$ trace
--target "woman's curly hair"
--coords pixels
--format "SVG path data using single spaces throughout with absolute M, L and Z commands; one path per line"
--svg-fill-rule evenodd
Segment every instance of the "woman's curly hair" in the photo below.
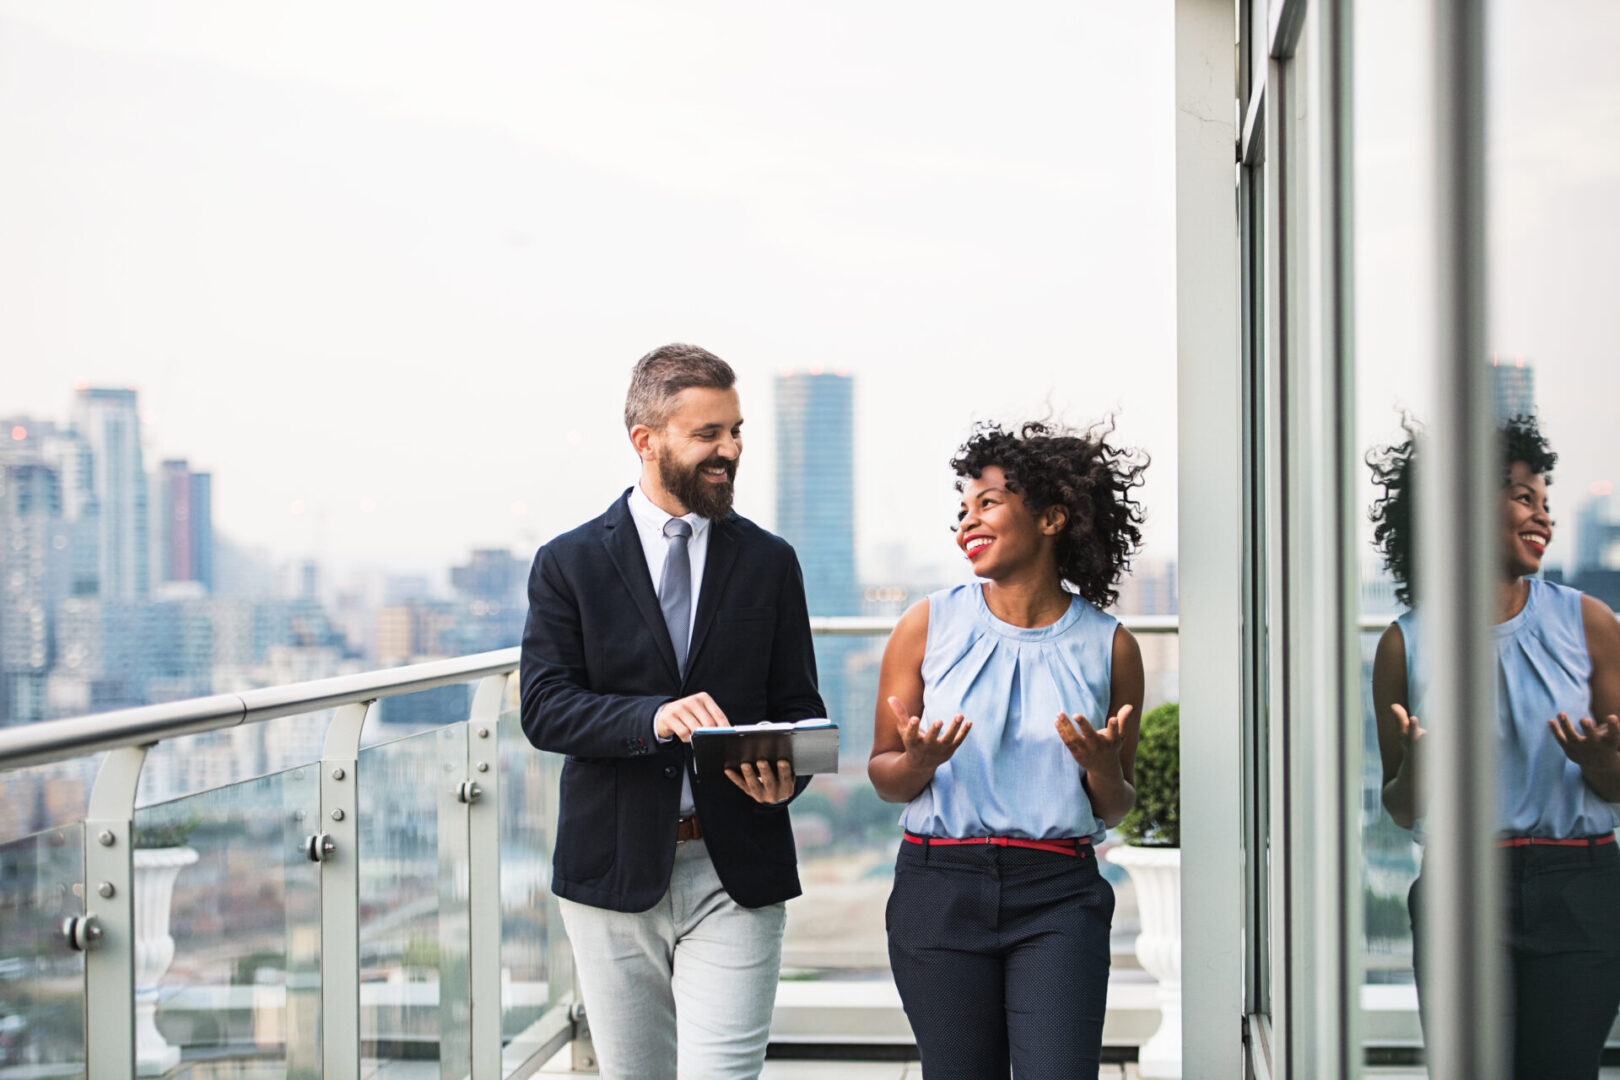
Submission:
M 1396 583 L 1395 596 L 1405 606 L 1412 607 L 1415 502 L 1413 496 L 1414 466 L 1421 427 L 1408 416 L 1402 419 L 1405 441 L 1370 450 L 1365 460 L 1372 473 L 1374 482 L 1384 491 L 1373 503 L 1368 514 L 1374 525 L 1374 545 Z M 1521 463 L 1550 483 L 1557 459 L 1533 414 L 1519 414 L 1505 421 L 1499 428 L 1504 488 L 1514 462 Z
M 1106 438 L 1115 429 L 1111 420 L 1078 432 L 1043 422 L 1027 422 L 1014 432 L 993 423 L 979 423 L 951 460 L 960 491 L 968 478 L 978 479 L 986 467 L 997 466 L 1005 472 L 1008 490 L 1022 495 L 1029 510 L 1036 515 L 1057 504 L 1067 509 L 1067 523 L 1057 538 L 1058 575 L 1094 606 L 1105 609 L 1118 599 L 1117 583 L 1129 568 L 1130 559 L 1140 544 L 1144 510 L 1131 496 L 1131 490 L 1141 486 L 1149 459 L 1137 450 L 1110 446 Z

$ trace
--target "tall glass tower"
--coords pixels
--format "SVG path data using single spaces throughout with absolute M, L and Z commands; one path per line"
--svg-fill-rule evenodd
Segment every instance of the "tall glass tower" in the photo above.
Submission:
M 776 524 L 778 533 L 793 545 L 803 570 L 809 614 L 828 616 L 859 614 L 861 610 L 855 563 L 853 435 L 853 379 L 847 375 L 813 371 L 779 375 L 775 381 L 777 442 Z M 870 747 L 875 684 L 859 675 L 871 665 L 862 666 L 860 652 L 869 644 L 855 638 L 821 637 L 816 642 L 819 689 L 829 717 L 841 725 L 841 756 L 845 768 L 857 768 Z
M 853 379 L 848 375 L 813 372 L 778 375 L 775 383 L 777 444 L 776 525 L 778 532 L 794 546 L 803 570 L 810 614 L 818 615 L 847 615 L 860 613 L 855 566 L 853 436 Z
M 105 600 L 136 600 L 148 595 L 148 519 L 146 474 L 143 467 L 136 391 L 129 389 L 86 388 L 78 390 L 75 405 L 75 428 L 91 449 L 94 494 L 99 507 L 99 594 Z

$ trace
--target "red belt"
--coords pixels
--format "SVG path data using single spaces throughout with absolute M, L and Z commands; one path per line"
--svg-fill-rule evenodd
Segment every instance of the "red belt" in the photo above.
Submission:
M 1557 839 L 1538 837 L 1511 837 L 1497 840 L 1497 847 L 1510 848 L 1533 846 L 1593 847 L 1617 843 L 1615 835 L 1611 833 L 1598 836 Z
M 1034 839 L 992 836 L 960 838 L 926 837 L 905 832 L 903 838 L 905 842 L 927 846 L 988 845 L 1006 847 L 1026 848 L 1067 855 L 1071 857 L 1085 857 L 1085 849 L 1092 845 L 1090 837 L 1072 838 Z

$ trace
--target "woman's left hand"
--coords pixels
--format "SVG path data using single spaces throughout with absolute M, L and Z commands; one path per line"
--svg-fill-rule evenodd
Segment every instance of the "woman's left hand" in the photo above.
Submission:
M 1120 755 L 1124 742 L 1125 721 L 1132 712 L 1132 705 L 1123 705 L 1118 714 L 1110 718 L 1103 729 L 1094 729 L 1084 716 L 1077 715 L 1072 722 L 1068 715 L 1059 712 L 1056 724 L 1057 731 L 1074 760 L 1089 773 L 1109 774 L 1121 771 Z
M 1548 721 L 1551 730 L 1569 760 L 1584 769 L 1612 770 L 1620 766 L 1620 716 L 1611 715 L 1595 726 L 1590 717 L 1579 720 L 1579 728 L 1569 720 L 1567 714 L 1559 713 L 1556 719 Z

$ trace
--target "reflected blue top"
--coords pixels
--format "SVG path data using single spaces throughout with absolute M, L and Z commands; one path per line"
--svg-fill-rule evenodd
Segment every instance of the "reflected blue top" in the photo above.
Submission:
M 1015 836 L 1029 838 L 1088 837 L 1100 842 L 1106 833 L 1081 784 L 1082 773 L 1053 726 L 1060 710 L 1101 726 L 1109 715 L 1112 650 L 1117 621 L 1077 595 L 1058 622 L 1041 628 L 1019 628 L 994 617 L 986 606 L 980 585 L 974 583 L 930 594 L 927 642 L 922 668 L 924 699 L 923 724 L 948 723 L 960 712 L 974 727 L 950 760 L 940 766 L 929 785 L 907 805 L 900 823 L 912 833 L 944 837 Z
M 1600 835 L 1616 829 L 1620 816 L 1585 783 L 1578 766 L 1568 760 L 1546 723 L 1562 711 L 1574 721 L 1591 716 L 1590 687 L 1591 667 L 1578 590 L 1532 578 L 1525 606 L 1515 617 L 1494 627 L 1497 661 L 1499 827 L 1504 834 L 1559 838 Z M 1423 660 L 1414 612 L 1409 612 L 1396 619 L 1404 638 L 1411 712 L 1428 728 L 1425 702 L 1430 679 Z M 1443 747 L 1446 734 L 1435 732 L 1433 746 Z M 1421 840 L 1424 825 L 1420 818 L 1413 828 Z

